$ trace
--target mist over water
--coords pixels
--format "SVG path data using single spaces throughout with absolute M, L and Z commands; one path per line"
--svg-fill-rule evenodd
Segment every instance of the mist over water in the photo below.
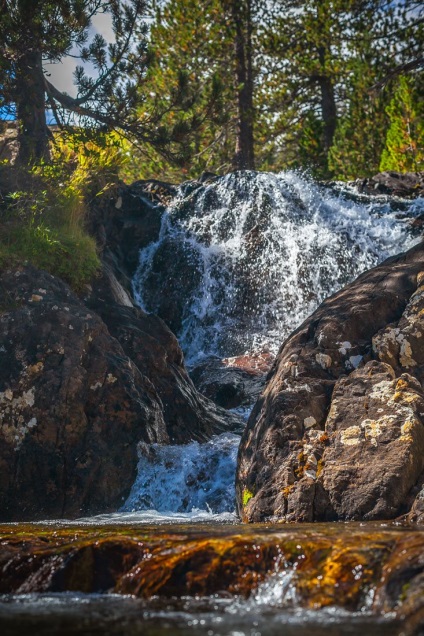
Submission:
M 172 280 L 178 290 L 174 314 L 180 312 L 181 320 L 177 334 L 188 364 L 212 355 L 224 357 L 262 350 L 276 353 L 284 339 L 311 314 L 323 300 L 365 271 L 390 256 L 409 248 L 414 242 L 407 219 L 400 219 L 387 201 L 356 202 L 342 192 L 318 185 L 312 180 L 295 172 L 276 173 L 235 172 L 195 189 L 182 185 L 179 194 L 164 215 L 160 238 L 140 253 L 140 265 L 134 279 L 134 290 L 137 301 L 145 310 L 162 315 L 161 290 L 172 289 Z M 161 271 L 160 262 L 167 249 L 175 254 Z M 169 307 L 173 302 L 172 291 L 167 301 Z

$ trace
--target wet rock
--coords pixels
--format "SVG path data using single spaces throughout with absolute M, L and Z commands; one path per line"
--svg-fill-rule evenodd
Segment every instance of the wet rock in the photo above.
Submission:
M 401 173 L 393 171 L 386 171 L 370 178 L 357 180 L 354 184 L 356 185 L 360 193 L 372 195 L 389 195 L 407 198 L 414 198 L 424 195 L 424 172 L 406 173 Z
M 0 517 L 5 520 L 69 517 L 115 510 L 122 504 L 128 494 L 136 474 L 138 442 L 169 442 L 160 399 L 152 383 L 125 353 L 118 341 L 112 337 L 102 320 L 76 297 L 65 284 L 46 273 L 27 267 L 21 270 L 4 272 L 0 280 L 2 306 L 0 325 Z
M 424 324 L 424 247 L 421 243 L 404 254 L 391 259 L 361 276 L 350 285 L 325 301 L 303 325 L 289 337 L 280 350 L 265 389 L 254 408 L 242 439 L 237 476 L 237 496 L 240 513 L 246 521 L 262 521 L 269 519 L 308 521 L 344 519 L 389 519 L 407 512 L 417 492 L 416 485 L 424 471 L 424 405 L 423 400 Z
M 180 333 L 187 310 L 190 306 L 192 299 L 202 279 L 201 255 L 190 245 L 189 241 L 183 242 L 167 236 L 161 243 L 154 255 L 151 267 L 147 275 L 143 280 L 143 296 L 148 299 L 147 309 L 162 318 L 174 333 Z
M 251 406 L 258 398 L 265 385 L 265 376 L 264 369 L 268 366 L 260 356 L 246 356 L 236 358 L 218 359 L 209 359 L 201 363 L 190 371 L 190 375 L 196 387 L 199 391 L 218 405 L 226 409 L 231 409 Z
M 176 192 L 175 186 L 153 181 L 141 181 L 128 186 L 123 183 L 117 185 L 101 197 L 96 198 L 90 207 L 88 222 L 88 230 L 96 239 L 103 257 L 113 269 L 116 277 L 129 293 L 131 293 L 131 279 L 138 265 L 140 249 L 157 240 L 159 236 L 163 213 L 167 203 Z
M 25 526 L 0 526 L 0 594 L 74 591 L 88 593 L 105 592 L 134 595 L 146 599 L 180 599 L 190 597 L 207 599 L 214 595 L 219 598 L 254 598 L 259 605 L 266 603 L 267 608 L 295 607 L 313 610 L 330 607 L 371 614 L 377 617 L 390 615 L 403 621 L 404 633 L 411 634 L 422 624 L 424 579 L 423 572 L 424 536 L 422 530 L 403 527 L 350 524 L 346 526 L 290 527 L 268 526 L 266 532 L 237 527 L 218 531 L 211 528 L 170 529 L 165 526 L 108 526 L 92 528 L 78 525 L 52 528 L 29 524 Z
M 229 368 L 238 368 L 250 374 L 260 376 L 269 372 L 272 366 L 275 357 L 268 351 L 255 351 L 257 352 L 248 353 L 241 355 L 222 359 L 224 365 Z
M 406 518 L 409 522 L 421 524 L 419 525 L 424 525 L 424 484 L 420 484 L 422 488 L 418 487 L 415 490 L 418 492 L 412 492 L 413 496 L 413 503 L 410 511 Z M 424 476 L 418 481 L 420 482 L 424 482 Z
M 140 443 L 187 443 L 193 440 L 204 441 L 221 432 L 240 429 L 241 419 L 221 409 L 197 392 L 185 369 L 183 356 L 175 337 L 160 319 L 146 314 L 133 306 L 131 299 L 108 266 L 104 265 L 103 273 L 94 283 L 84 303 L 60 280 L 30 267 L 4 273 L 0 277 L 1 304 L 0 325 L 0 518 L 6 520 L 72 517 L 116 510 L 123 504 L 135 479 L 138 460 L 136 447 Z
M 168 438 L 171 443 L 186 443 L 196 440 L 201 442 L 208 440 L 214 435 L 226 431 L 241 432 L 243 425 L 240 418 L 225 411 L 197 391 L 185 368 L 183 354 L 175 336 L 159 317 L 146 313 L 134 306 L 114 276 L 112 271 L 106 267 L 103 276 L 94 283 L 92 291 L 86 301 L 89 307 L 95 310 L 107 326 L 110 332 L 120 343 L 125 353 L 133 362 L 149 379 L 154 386 L 160 400 Z

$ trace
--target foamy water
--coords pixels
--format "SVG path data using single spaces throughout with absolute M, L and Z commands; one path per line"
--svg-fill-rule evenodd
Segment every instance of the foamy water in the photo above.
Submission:
M 185 305 L 178 337 L 189 364 L 211 355 L 226 357 L 259 350 L 277 352 L 283 340 L 326 298 L 363 272 L 390 256 L 408 248 L 417 240 L 412 237 L 408 220 L 397 218 L 398 214 L 387 201 L 358 203 L 295 172 L 279 174 L 239 172 L 230 174 L 184 195 L 182 191 L 164 215 L 159 240 L 141 251 L 139 268 L 134 278 L 134 293 L 139 304 L 148 311 L 160 314 L 161 289 L 173 279 L 184 288 L 184 280 L 197 281 L 194 290 L 190 284 L 185 298 L 183 290 L 177 297 Z M 163 248 L 188 255 L 183 268 L 176 255 L 174 270 L 172 264 L 161 271 L 155 259 Z M 412 216 L 424 211 L 423 200 L 409 204 Z
M 163 446 L 156 444 L 142 447 L 138 467 L 138 475 L 127 501 L 120 512 L 148 511 L 154 509 L 156 513 L 168 515 L 170 514 L 185 515 L 190 521 L 199 520 L 199 515 L 220 515 L 234 512 L 235 490 L 234 480 L 240 436 L 228 433 L 215 437 L 207 443 L 201 444 L 196 442 L 186 445 Z

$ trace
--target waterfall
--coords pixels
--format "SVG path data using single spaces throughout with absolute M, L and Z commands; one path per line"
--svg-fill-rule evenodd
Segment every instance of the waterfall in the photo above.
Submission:
M 214 356 L 225 357 L 260 351 L 277 352 L 282 342 L 327 297 L 358 276 L 389 256 L 407 249 L 414 242 L 408 217 L 419 212 L 418 203 L 409 204 L 409 214 L 403 215 L 387 200 L 355 201 L 347 192 L 320 186 L 310 179 L 295 172 L 275 173 L 234 172 L 204 185 L 184 184 L 163 217 L 160 237 L 141 252 L 139 268 L 134 278 L 134 292 L 138 303 L 147 311 L 160 315 L 177 334 L 189 365 L 205 357 Z
M 140 448 L 140 458 L 138 468 L 138 475 L 128 499 L 121 512 L 130 512 L 155 509 L 158 513 L 175 512 L 191 515 L 193 511 L 207 510 L 211 514 L 217 515 L 234 511 L 235 491 L 234 479 L 238 447 L 240 439 L 237 435 L 223 434 L 202 445 L 196 442 L 183 446 L 162 446 L 158 444 L 145 445 Z
M 235 172 L 203 185 L 191 182 L 180 187 L 178 195 L 163 215 L 159 238 L 140 252 L 140 264 L 133 281 L 135 298 L 141 307 L 162 317 L 176 332 L 189 365 L 209 356 L 226 357 L 261 351 L 275 354 L 285 338 L 311 314 L 320 302 L 362 273 L 388 257 L 411 247 L 418 239 L 413 236 L 410 219 L 424 211 L 423 200 L 412 202 L 365 198 L 362 202 L 346 189 L 325 187 L 296 172 L 275 173 Z M 141 451 L 137 478 L 129 498 L 122 510 L 127 512 L 155 510 L 161 513 L 187 515 L 200 510 L 219 515 L 234 510 L 234 479 L 238 437 L 223 435 L 204 445 L 193 443 L 186 446 L 151 446 Z

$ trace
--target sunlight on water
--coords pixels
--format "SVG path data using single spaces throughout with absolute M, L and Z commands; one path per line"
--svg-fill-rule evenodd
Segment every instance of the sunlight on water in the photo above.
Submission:
M 128 512 L 124 511 L 81 518 L 76 520 L 52 521 L 43 521 L 42 523 L 46 525 L 59 525 L 62 523 L 65 525 L 86 525 L 88 526 L 134 524 L 160 525 L 165 524 L 196 524 L 209 523 L 232 524 L 238 522 L 238 518 L 235 512 L 214 513 L 206 509 L 203 510 L 194 508 L 189 512 L 176 512 L 164 511 L 160 512 L 154 509 L 146 510 L 136 510 Z
M 415 242 L 407 216 L 413 217 L 423 212 L 423 200 L 404 202 L 402 215 L 385 199 L 357 201 L 344 189 L 319 186 L 311 179 L 294 172 L 276 174 L 247 172 L 231 173 L 206 185 L 182 185 L 179 194 L 163 216 L 159 240 L 141 251 L 139 267 L 133 281 L 135 297 L 144 309 L 161 315 L 164 294 L 166 309 L 180 320 L 179 340 L 189 365 L 211 355 L 226 357 L 254 351 L 268 351 L 275 354 L 286 337 L 311 314 L 320 302 L 363 272 L 390 256 L 408 248 Z M 142 515 L 147 519 L 173 519 L 175 514 L 191 522 L 200 517 L 234 513 L 234 484 L 238 437 L 221 436 L 204 445 L 195 443 L 185 446 L 148 446 L 140 455 L 137 479 L 121 513 Z

